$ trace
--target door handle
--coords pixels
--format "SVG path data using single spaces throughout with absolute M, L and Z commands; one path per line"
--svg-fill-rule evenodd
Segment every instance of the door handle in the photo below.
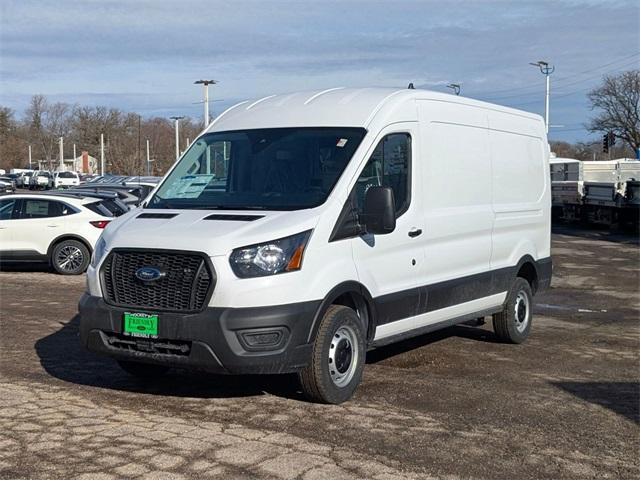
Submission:
M 409 236 L 413 238 L 414 237 L 416 237 L 422 234 L 422 229 L 412 228 L 408 233 Z
M 60 226 L 61 225 L 54 224 L 51 224 L 47 225 L 47 227 L 54 228 L 56 228 Z

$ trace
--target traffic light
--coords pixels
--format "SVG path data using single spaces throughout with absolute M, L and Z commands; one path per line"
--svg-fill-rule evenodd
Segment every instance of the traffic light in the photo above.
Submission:
M 604 135 L 603 136 L 602 147 L 603 153 L 608 153 L 609 151 L 609 135 L 608 133 Z
M 614 133 L 612 132 L 608 132 L 608 143 L 609 147 L 611 147 L 615 145 L 616 137 Z

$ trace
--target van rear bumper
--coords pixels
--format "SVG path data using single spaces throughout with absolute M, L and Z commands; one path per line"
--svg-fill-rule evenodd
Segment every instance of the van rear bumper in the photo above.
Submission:
M 201 312 L 193 314 L 153 312 L 159 315 L 157 339 L 137 338 L 123 335 L 123 315 L 134 310 L 107 305 L 102 298 L 91 296 L 85 293 L 79 303 L 81 343 L 89 350 L 118 359 L 165 365 L 181 368 L 197 368 L 215 373 L 238 374 L 262 374 L 295 372 L 308 365 L 311 357 L 312 344 L 308 343 L 315 316 L 320 305 L 321 300 L 284 305 L 253 308 L 207 308 Z

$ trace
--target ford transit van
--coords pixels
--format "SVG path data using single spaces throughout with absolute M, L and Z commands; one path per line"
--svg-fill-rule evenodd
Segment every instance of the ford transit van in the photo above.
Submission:
M 81 342 L 92 351 L 114 357 L 127 372 L 141 376 L 158 376 L 171 367 L 192 368 L 227 374 L 298 373 L 303 392 L 314 401 L 338 404 L 350 398 L 362 378 L 367 350 L 466 321 L 492 315 L 495 334 L 502 342 L 523 343 L 532 328 L 533 295 L 549 285 L 551 276 L 549 150 L 543 121 L 538 115 L 451 95 L 419 90 L 337 88 L 323 91 L 276 95 L 237 104 L 215 119 L 185 152 L 141 206 L 112 222 L 97 243 L 87 275 L 87 291 L 79 302 Z

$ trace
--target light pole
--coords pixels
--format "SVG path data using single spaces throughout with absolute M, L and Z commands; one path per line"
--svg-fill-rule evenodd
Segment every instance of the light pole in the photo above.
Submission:
M 176 155 L 176 159 L 178 159 L 180 155 L 179 144 L 179 121 L 185 117 L 183 116 L 173 116 L 169 118 L 175 121 L 175 143 Z
M 31 145 L 28 145 L 28 152 L 29 166 L 29 170 L 32 170 L 32 149 Z
M 147 176 L 149 176 L 151 175 L 150 170 L 150 154 L 149 141 L 147 138 L 146 143 L 146 154 L 147 172 Z
M 194 82 L 194 84 L 203 84 L 204 100 L 204 123 L 205 129 L 209 124 L 209 100 L 208 87 L 211 83 L 213 85 L 219 83 L 215 80 L 199 80 Z
M 548 62 L 541 60 L 535 63 L 530 63 L 530 65 L 538 67 L 543 74 L 545 75 L 546 79 L 545 111 L 545 121 L 546 133 L 550 132 L 549 131 L 549 116 L 550 86 L 550 75 L 555 71 L 555 66 L 550 66 Z
M 452 89 L 455 95 L 457 96 L 459 95 L 461 90 L 461 86 L 460 84 L 452 83 L 450 84 L 448 84 L 447 87 L 448 88 Z
M 59 154 L 60 158 L 59 171 L 64 171 L 64 142 L 63 137 L 59 137 Z
M 106 175 L 105 174 L 105 165 L 104 144 L 104 134 L 100 133 L 100 142 L 101 162 L 101 169 L 100 171 L 102 176 Z

